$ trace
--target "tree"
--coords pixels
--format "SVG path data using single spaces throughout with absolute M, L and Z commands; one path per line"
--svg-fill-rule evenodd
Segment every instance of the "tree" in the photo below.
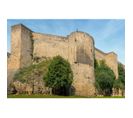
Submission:
M 125 70 L 124 66 L 120 63 L 118 63 L 118 72 L 120 81 L 124 84 L 125 87 Z
M 114 81 L 114 83 L 113 87 L 118 91 L 120 88 L 123 92 L 124 94 L 125 84 L 125 70 L 122 64 L 120 63 L 118 63 L 118 79 Z
M 112 94 L 112 90 L 114 79 L 115 81 L 115 76 L 112 70 L 107 66 L 103 60 L 98 62 L 96 61 L 95 60 L 96 65 L 95 63 L 95 77 L 96 79 L 95 84 L 98 94 L 105 95 L 103 96 L 108 96 Z
M 64 59 L 60 56 L 57 56 L 53 58 L 48 68 L 48 72 L 47 72 L 45 77 L 44 78 L 44 79 L 46 86 L 50 87 L 51 89 L 52 87 L 52 91 L 54 94 L 61 95 L 69 95 L 69 91 L 71 84 L 73 80 L 73 73 L 70 66 L 69 62 Z
M 120 79 L 118 79 L 114 81 L 113 87 L 118 90 L 119 89 L 123 90 L 124 89 L 124 85 Z

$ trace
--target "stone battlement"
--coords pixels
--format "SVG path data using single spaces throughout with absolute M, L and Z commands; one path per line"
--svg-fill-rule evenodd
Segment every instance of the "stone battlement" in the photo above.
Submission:
M 46 39 L 51 40 L 64 41 L 66 40 L 66 37 L 59 36 L 47 34 L 37 33 L 33 32 L 32 34 L 32 38 L 36 40 L 41 39 L 41 40 L 45 39 L 46 41 Z

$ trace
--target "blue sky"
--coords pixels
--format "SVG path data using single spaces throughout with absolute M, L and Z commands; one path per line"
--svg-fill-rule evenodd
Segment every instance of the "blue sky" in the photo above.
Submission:
M 49 19 L 45 20 L 39 19 L 41 20 L 33 19 L 24 19 L 18 19 L 16 20 L 11 19 L 7 20 L 7 39 L 8 37 L 7 44 L 7 48 L 10 53 L 10 38 L 11 26 L 16 24 L 20 24 L 20 23 L 25 25 L 33 31 L 36 32 L 51 34 L 63 36 L 67 36 L 68 35 L 72 32 L 77 30 L 85 32 L 91 35 L 94 39 L 95 43 L 95 47 L 105 52 L 109 52 L 114 51 L 118 56 L 118 60 L 124 64 L 125 64 L 125 20 L 121 19 L 80 19 L 53 19 L 55 20 Z

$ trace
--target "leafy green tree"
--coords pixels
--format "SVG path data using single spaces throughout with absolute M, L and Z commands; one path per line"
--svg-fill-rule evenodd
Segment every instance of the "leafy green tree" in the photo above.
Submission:
M 124 89 L 124 85 L 120 79 L 118 79 L 114 81 L 113 87 L 118 90 L 119 89 L 123 90 Z
M 95 66 L 96 64 L 95 69 L 95 77 L 96 79 L 95 84 L 98 94 L 105 95 L 103 96 L 108 96 L 112 94 L 112 90 L 114 79 L 115 81 L 115 76 L 112 70 L 107 66 L 103 60 L 98 62 L 96 60 L 95 63 L 96 63 Z
M 96 59 L 94 57 L 94 67 L 95 69 L 98 68 L 98 63 Z
M 118 63 L 118 79 L 114 81 L 114 83 L 113 87 L 118 90 L 119 89 L 124 90 L 125 88 L 125 70 L 122 64 L 120 63 Z
M 60 56 L 57 56 L 53 58 L 48 68 L 48 73 L 47 71 L 45 78 L 44 76 L 44 80 L 46 84 L 46 86 L 47 86 L 51 88 L 52 88 L 52 90 L 53 94 L 62 95 L 69 95 L 69 91 L 71 84 L 73 80 L 73 73 L 70 66 L 69 62 L 64 59 Z
M 118 67 L 119 78 L 124 85 L 125 85 L 125 70 L 122 64 L 120 63 L 119 62 Z

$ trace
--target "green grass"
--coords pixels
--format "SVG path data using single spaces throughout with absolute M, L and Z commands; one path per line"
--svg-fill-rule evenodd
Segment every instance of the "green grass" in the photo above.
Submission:
M 9 95 L 6 97 L 11 98 L 86 98 L 88 97 L 80 96 L 64 96 L 52 95 L 48 95 L 34 94 L 29 96 L 29 95 L 24 94 L 21 94 L 17 95 Z
M 91 95 L 91 97 L 79 96 L 64 96 L 52 95 L 48 95 L 36 94 L 30 95 L 30 96 L 26 94 L 21 94 L 17 95 L 9 95 L 6 97 L 11 98 L 126 98 L 123 96 L 96 96 L 92 97 Z

